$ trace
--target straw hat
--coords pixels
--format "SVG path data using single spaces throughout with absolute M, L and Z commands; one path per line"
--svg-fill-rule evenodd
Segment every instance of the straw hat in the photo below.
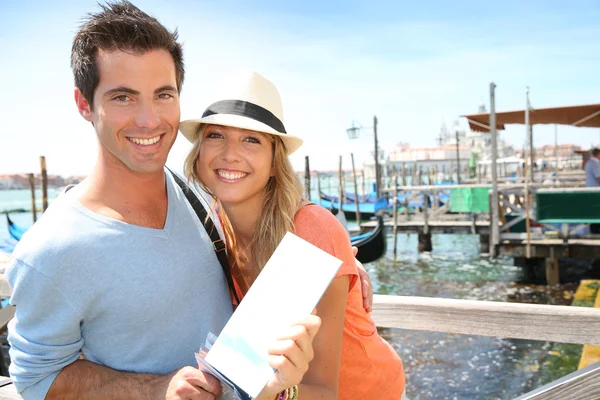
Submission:
M 283 121 L 283 112 L 281 99 L 278 91 L 274 84 L 256 72 L 243 71 L 237 73 L 219 86 L 213 103 L 205 110 L 200 119 L 182 121 L 178 129 L 191 143 L 196 141 L 201 124 L 210 124 L 228 126 L 260 132 L 278 136 L 282 139 L 289 155 L 298 149 L 304 141 L 298 137 L 287 134 Z

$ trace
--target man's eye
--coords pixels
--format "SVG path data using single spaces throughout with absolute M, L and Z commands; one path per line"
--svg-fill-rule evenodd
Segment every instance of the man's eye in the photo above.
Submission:
M 129 97 L 126 95 L 118 95 L 113 98 L 113 100 L 116 100 L 118 102 L 125 102 L 129 101 Z
M 175 97 L 170 93 L 162 93 L 161 95 L 160 93 L 158 97 L 161 99 L 170 99 Z

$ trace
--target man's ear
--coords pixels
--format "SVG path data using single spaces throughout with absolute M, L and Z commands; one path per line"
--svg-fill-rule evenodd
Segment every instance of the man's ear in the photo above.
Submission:
M 89 122 L 93 122 L 92 117 L 92 112 L 91 107 L 89 103 L 86 99 L 81 91 L 77 87 L 74 90 L 74 98 L 79 112 L 82 117 Z

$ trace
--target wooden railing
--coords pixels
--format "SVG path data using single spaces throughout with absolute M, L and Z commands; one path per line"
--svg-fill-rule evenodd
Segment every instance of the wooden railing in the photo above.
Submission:
M 600 397 L 600 361 L 584 368 L 521 396 L 513 400 L 598 400 Z
M 585 344 L 600 344 L 600 309 L 579 307 L 539 305 L 482 301 L 399 296 L 375 295 L 372 316 L 378 327 L 395 328 L 511 338 Z M 516 400 L 595 400 L 600 398 L 600 363 L 596 363 L 517 398 Z M 0 400 L 19 399 L 12 384 L 0 388 Z
M 536 340 L 583 344 L 600 344 L 600 309 L 579 307 L 540 305 L 483 301 L 447 299 L 419 297 L 375 295 L 372 315 L 377 326 L 382 327 L 489 336 L 507 338 Z M 522 396 L 514 400 L 596 400 L 600 398 L 600 363 L 596 363 Z

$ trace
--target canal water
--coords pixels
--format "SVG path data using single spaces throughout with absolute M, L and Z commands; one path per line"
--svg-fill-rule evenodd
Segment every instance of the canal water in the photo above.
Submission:
M 380 328 L 380 334 L 391 343 L 403 360 L 407 376 L 407 395 L 411 400 L 443 399 L 512 399 L 539 386 L 540 370 L 553 351 L 552 343 L 537 341 L 519 340 L 430 332 Z M 479 255 L 477 235 L 433 235 L 433 252 L 421 254 L 417 253 L 417 235 L 398 234 L 398 257 L 394 263 L 392 235 L 388 234 L 388 251 L 386 257 L 367 265 L 376 292 L 382 294 L 545 304 L 567 305 L 571 303 L 577 284 L 570 283 L 553 287 L 521 283 L 526 276 L 520 267 L 514 267 L 510 258 L 493 261 Z
M 512 399 L 540 385 L 539 378 L 541 368 L 553 352 L 553 344 L 545 342 L 517 340 L 393 329 L 380 329 L 380 334 L 391 343 L 403 360 L 407 376 L 407 393 L 410 400 L 446 399 Z M 433 235 L 433 252 L 421 254 L 417 252 L 417 235 L 398 234 L 398 259 L 393 261 L 393 244 L 391 234 L 388 234 L 388 251 L 386 257 L 365 266 L 370 272 L 376 292 L 383 294 L 546 304 L 570 305 L 577 285 L 572 283 L 553 287 L 522 283 L 526 276 L 521 268 L 512 266 L 512 259 L 506 258 L 493 261 L 479 255 L 477 235 Z M 15 192 L 4 198 L 4 202 L 14 206 L 27 204 L 27 192 L 17 196 Z M 11 218 L 18 224 L 25 227 L 31 225 L 32 217 L 30 213 L 12 213 Z M 0 240 L 8 236 L 5 218 L 0 218 Z

